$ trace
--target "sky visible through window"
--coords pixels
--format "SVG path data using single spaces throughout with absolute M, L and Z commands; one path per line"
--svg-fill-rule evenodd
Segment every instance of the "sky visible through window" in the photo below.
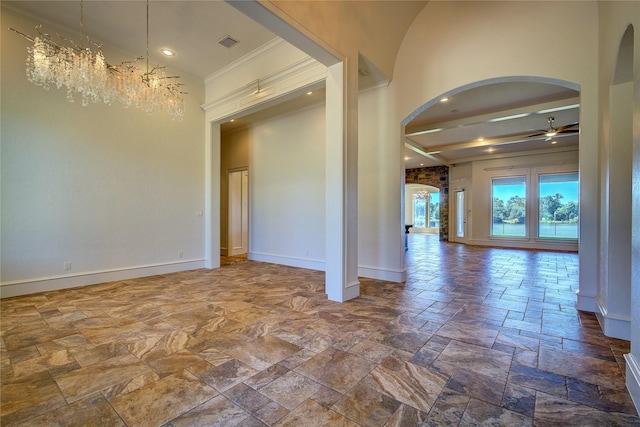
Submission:
M 542 183 L 540 185 L 540 197 L 544 197 L 548 195 L 554 195 L 557 193 L 563 195 L 563 202 L 573 201 L 578 203 L 578 181 L 566 182 Z M 498 185 L 493 187 L 493 197 L 496 197 L 506 202 L 512 197 L 517 196 L 524 198 L 526 197 L 525 184 L 518 184 L 516 185 Z
M 508 201 L 512 197 L 517 196 L 525 198 L 525 184 L 505 185 L 499 184 L 501 185 L 493 185 L 493 196 L 504 201 Z
M 544 197 L 548 195 L 554 195 L 558 193 L 564 196 L 563 202 L 573 201 L 578 203 L 578 181 L 572 182 L 540 183 L 540 196 Z

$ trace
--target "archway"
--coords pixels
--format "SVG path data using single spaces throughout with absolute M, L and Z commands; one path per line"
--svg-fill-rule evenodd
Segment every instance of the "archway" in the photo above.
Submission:
M 405 184 L 420 184 L 438 189 L 439 191 L 438 216 L 439 220 L 438 229 L 439 238 L 444 241 L 448 240 L 449 218 L 449 196 L 448 198 L 449 186 L 448 179 L 449 175 L 449 171 L 447 167 L 432 167 L 407 170 L 405 174 Z
M 469 243 L 483 245 L 546 249 L 578 250 L 579 241 L 577 232 L 571 237 L 563 239 L 543 234 L 541 223 L 548 220 L 548 213 L 542 211 L 539 201 L 545 196 L 542 192 L 543 182 L 556 181 L 557 177 L 544 181 L 541 177 L 552 172 L 576 176 L 579 171 L 579 140 L 580 98 L 579 85 L 562 80 L 529 76 L 512 76 L 479 81 L 450 90 L 428 101 L 403 120 L 404 132 L 405 181 L 426 183 L 443 189 L 441 224 L 443 239 L 451 236 L 450 188 L 466 188 L 465 196 L 468 203 L 469 225 Z M 526 185 L 526 215 L 513 216 L 521 220 L 522 236 L 495 236 L 492 221 L 492 177 L 519 176 Z M 437 177 L 436 182 L 418 181 L 418 177 L 425 177 L 435 170 Z M 579 205 L 578 192 L 574 190 L 576 200 L 571 200 L 573 208 Z

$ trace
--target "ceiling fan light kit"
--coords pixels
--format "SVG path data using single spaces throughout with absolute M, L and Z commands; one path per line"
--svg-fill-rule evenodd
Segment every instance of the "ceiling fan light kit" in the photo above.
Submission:
M 539 132 L 528 136 L 528 138 L 536 137 L 541 136 L 546 136 L 545 141 L 549 141 L 560 134 L 569 133 L 575 133 L 579 132 L 579 129 L 573 129 L 579 126 L 579 122 L 572 123 L 562 126 L 558 128 L 554 128 L 553 125 L 555 118 L 550 116 L 547 120 L 549 125 L 548 129 Z

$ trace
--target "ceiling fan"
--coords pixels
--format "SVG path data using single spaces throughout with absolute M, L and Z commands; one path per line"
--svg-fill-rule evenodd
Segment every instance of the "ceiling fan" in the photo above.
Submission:
M 531 137 L 546 136 L 545 141 L 549 141 L 560 134 L 571 133 L 575 133 L 579 132 L 578 125 L 580 124 L 577 122 L 572 123 L 556 128 L 553 127 L 554 117 L 548 117 L 549 129 L 538 131 L 540 132 L 526 136 Z

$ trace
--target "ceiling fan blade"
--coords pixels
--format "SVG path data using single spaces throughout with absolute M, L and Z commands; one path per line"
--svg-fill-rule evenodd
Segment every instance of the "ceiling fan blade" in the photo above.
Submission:
M 579 129 L 567 129 L 565 130 L 560 130 L 556 133 L 568 134 L 566 133 L 579 133 Z
M 579 124 L 578 122 L 574 122 L 560 127 L 555 130 L 558 132 L 563 132 L 570 128 L 578 126 Z
M 540 136 L 546 135 L 547 131 L 543 130 L 542 130 L 537 133 L 525 136 L 528 138 Z

